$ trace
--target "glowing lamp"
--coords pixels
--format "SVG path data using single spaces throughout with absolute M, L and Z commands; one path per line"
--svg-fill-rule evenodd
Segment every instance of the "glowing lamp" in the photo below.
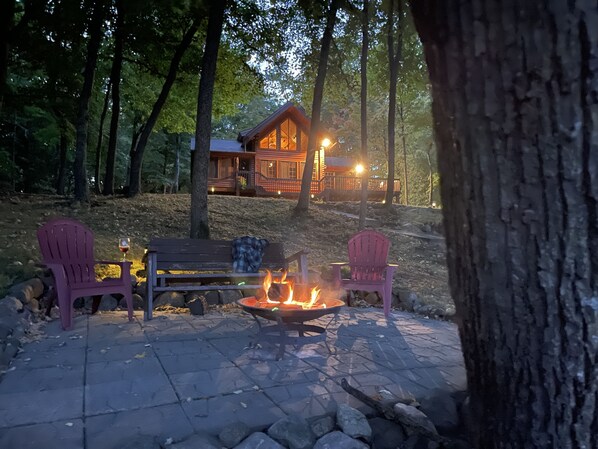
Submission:
M 321 143 L 321 145 L 325 148 L 327 148 L 330 144 L 331 142 L 329 138 L 324 138 Z
M 280 190 L 277 192 L 279 196 L 280 194 L 281 196 L 281 191 Z
M 364 171 L 364 166 L 361 164 L 357 164 L 355 167 L 355 172 L 358 174 L 362 174 Z
M 215 187 L 211 187 L 211 192 L 214 193 L 215 191 Z

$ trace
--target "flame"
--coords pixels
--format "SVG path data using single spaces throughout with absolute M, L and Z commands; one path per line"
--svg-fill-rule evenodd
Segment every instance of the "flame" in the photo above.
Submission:
M 266 270 L 266 275 L 262 284 L 263 294 L 263 298 L 267 304 L 272 304 L 294 306 L 304 309 L 317 308 L 324 308 L 327 306 L 323 303 L 318 303 L 319 296 L 321 291 L 317 286 L 311 289 L 309 301 L 302 301 L 295 299 L 295 290 L 293 280 L 287 278 L 288 274 L 286 270 L 282 272 L 280 281 L 275 281 L 272 274 L 269 270 Z M 268 293 L 273 284 L 283 285 L 286 287 L 281 291 L 282 295 L 278 300 L 271 300 Z

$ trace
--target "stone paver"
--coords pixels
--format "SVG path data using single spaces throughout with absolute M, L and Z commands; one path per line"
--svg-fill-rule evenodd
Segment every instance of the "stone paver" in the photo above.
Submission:
M 369 395 L 385 389 L 403 397 L 421 398 L 431 389 L 440 388 L 450 391 L 466 389 L 465 374 L 456 327 L 450 323 L 428 320 L 405 313 L 393 313 L 388 321 L 379 309 L 346 309 L 329 325 L 328 343 L 332 352 L 322 343 L 287 348 L 284 359 L 276 362 L 277 346 L 263 341 L 255 348 L 247 347 L 257 332 L 253 318 L 237 310 L 210 313 L 201 317 L 157 313 L 154 320 L 144 323 L 139 312 L 134 322 L 127 322 L 125 312 L 106 312 L 91 316 L 76 316 L 74 330 L 63 332 L 57 320 L 47 325 L 45 338 L 26 345 L 0 380 L 0 448 L 94 449 L 120 447 L 140 435 L 154 437 L 163 442 L 170 438 L 177 441 L 197 431 L 216 433 L 230 421 L 242 421 L 254 430 L 262 430 L 286 414 L 296 413 L 308 418 L 333 413 L 339 404 L 348 404 L 369 415 L 373 411 L 340 388 L 342 377 Z M 322 318 L 319 324 L 327 326 L 329 319 Z

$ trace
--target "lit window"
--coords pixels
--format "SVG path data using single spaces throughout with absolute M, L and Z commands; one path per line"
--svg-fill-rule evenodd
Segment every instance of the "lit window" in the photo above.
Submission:
M 280 177 L 282 178 L 293 179 L 297 179 L 297 163 L 295 162 L 291 162 L 281 161 L 279 163 Z
M 261 174 L 269 178 L 276 178 L 277 176 L 277 172 L 276 167 L 277 169 L 276 161 L 267 160 L 264 160 L 260 161 L 260 170 Z
M 297 129 L 296 124 L 292 121 L 287 119 L 281 123 L 280 128 L 280 138 L 281 150 L 297 150 Z
M 277 137 L 277 132 L 275 128 L 268 136 L 267 136 L 260 140 L 259 145 L 260 148 L 265 149 L 276 149 L 277 147 L 276 143 Z

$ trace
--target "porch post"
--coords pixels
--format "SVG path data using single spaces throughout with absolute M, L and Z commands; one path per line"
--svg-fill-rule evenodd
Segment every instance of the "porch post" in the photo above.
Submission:
M 238 179 L 239 175 L 239 157 L 235 157 L 234 160 L 234 176 L 235 190 L 235 194 L 236 196 L 240 196 L 240 187 Z

